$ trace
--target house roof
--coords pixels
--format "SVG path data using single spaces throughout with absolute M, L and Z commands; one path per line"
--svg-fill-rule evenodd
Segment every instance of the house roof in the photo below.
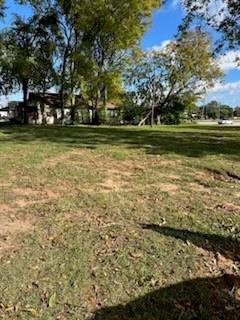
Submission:
M 6 107 L 0 108 L 0 113 L 1 111 L 8 112 L 9 111 L 9 107 L 7 105 Z
M 43 102 L 43 103 L 51 106 L 56 108 L 57 107 L 60 105 L 60 98 L 59 94 L 53 93 L 48 93 L 42 94 L 44 93 L 38 93 L 30 92 L 29 94 L 28 103 L 31 105 L 35 103 L 33 102 L 39 101 Z
M 35 103 L 33 102 L 39 101 L 43 102 L 43 103 L 55 108 L 59 108 L 60 104 L 60 98 L 59 94 L 55 93 L 48 93 L 42 94 L 44 93 L 37 93 L 31 92 L 29 93 L 29 97 L 28 102 L 30 107 L 31 106 Z M 88 103 L 85 102 L 80 95 L 76 95 L 75 97 L 76 101 L 76 105 L 83 108 L 92 108 L 91 101 L 88 101 Z M 119 107 L 115 105 L 115 104 L 111 102 L 107 102 L 106 107 L 107 109 L 111 110 L 115 109 L 119 109 Z M 70 105 L 67 105 L 67 107 L 70 107 Z

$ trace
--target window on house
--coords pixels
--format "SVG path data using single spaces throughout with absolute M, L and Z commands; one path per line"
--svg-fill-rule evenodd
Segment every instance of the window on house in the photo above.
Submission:
M 110 118 L 114 118 L 118 117 L 118 110 L 109 110 L 109 114 Z

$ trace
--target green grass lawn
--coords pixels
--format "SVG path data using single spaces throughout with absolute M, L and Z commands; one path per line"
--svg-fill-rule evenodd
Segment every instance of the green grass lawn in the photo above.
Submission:
M 195 126 L 147 128 L 122 127 L 47 127 L 0 125 L 0 319 L 84 319 L 105 320 L 239 319 L 240 307 L 240 129 L 236 127 L 207 127 Z

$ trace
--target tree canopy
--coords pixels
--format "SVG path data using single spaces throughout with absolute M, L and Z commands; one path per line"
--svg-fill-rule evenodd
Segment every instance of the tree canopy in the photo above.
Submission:
M 152 119 L 151 123 L 153 123 L 155 113 L 160 117 L 170 101 L 174 101 L 183 105 L 192 101 L 206 92 L 206 89 L 214 85 L 214 81 L 221 76 L 221 71 L 213 59 L 210 48 L 210 40 L 207 35 L 196 30 L 192 30 L 183 34 L 164 48 L 159 50 L 153 50 L 144 52 L 142 56 L 131 66 L 127 76 L 130 85 L 136 92 L 137 99 L 141 105 L 145 105 L 147 114 L 140 124 L 141 124 L 151 115 Z
M 209 25 L 222 34 L 222 37 L 219 43 L 220 48 L 223 47 L 228 43 L 231 48 L 239 47 L 240 43 L 240 8 L 239 1 L 233 0 L 183 0 L 186 10 L 186 16 L 184 22 L 182 26 L 184 28 L 189 26 L 193 22 L 195 18 L 206 21 L 208 25 Z
M 151 18 L 152 10 L 160 6 L 161 0 L 125 0 L 121 1 L 115 0 L 76 0 L 72 1 L 64 0 L 19 0 L 18 3 L 27 3 L 31 5 L 35 15 L 45 16 L 52 16 L 52 45 L 47 48 L 47 50 L 54 48 L 54 55 L 57 61 L 51 69 L 49 64 L 50 60 L 45 64 L 50 67 L 44 70 L 44 74 L 54 68 L 57 81 L 56 82 L 61 100 L 62 115 L 64 111 L 64 105 L 66 97 L 72 98 L 77 93 L 81 92 L 82 99 L 95 110 L 94 114 L 97 118 L 97 110 L 99 106 L 105 105 L 107 100 L 112 100 L 117 99 L 122 90 L 122 83 L 121 72 L 127 56 L 139 47 L 141 38 L 144 32 L 151 22 Z

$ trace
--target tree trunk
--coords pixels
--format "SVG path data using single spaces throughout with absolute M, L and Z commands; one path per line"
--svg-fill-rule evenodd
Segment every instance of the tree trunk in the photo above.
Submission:
M 73 96 L 71 99 L 71 115 L 70 113 L 71 119 L 71 124 L 74 125 L 75 117 L 75 99 Z
M 64 92 L 65 77 L 66 73 L 66 67 L 68 55 L 68 51 L 67 51 L 69 46 L 67 46 L 64 53 L 62 69 L 61 80 L 60 98 L 61 117 L 61 123 L 63 126 L 64 122 L 65 115 L 64 113 L 65 109 Z
M 150 124 L 152 128 L 154 124 L 154 105 L 152 105 L 151 110 L 151 124 Z
M 64 112 L 65 107 L 64 104 L 64 95 L 63 84 L 61 85 L 60 96 L 60 100 L 61 116 L 61 123 L 63 126 L 64 122 L 65 115 Z
M 139 127 L 143 125 L 147 119 L 148 119 L 152 112 L 152 110 L 144 117 L 146 118 L 144 118 L 140 121 L 138 125 Z
M 44 85 L 42 99 L 40 103 L 40 106 L 42 118 L 42 125 L 45 125 L 46 124 L 45 113 L 45 101 L 44 103 L 45 99 L 45 96 L 46 90 Z
M 23 93 L 23 124 L 28 124 L 27 111 L 27 106 L 28 90 L 28 83 L 27 81 L 23 81 L 22 87 Z
M 98 125 L 100 124 L 99 121 L 98 105 L 98 104 L 98 97 L 93 100 L 95 100 L 93 106 L 93 113 L 92 124 L 94 125 Z
M 161 115 L 159 115 L 161 114 L 157 115 L 157 125 L 161 125 Z

